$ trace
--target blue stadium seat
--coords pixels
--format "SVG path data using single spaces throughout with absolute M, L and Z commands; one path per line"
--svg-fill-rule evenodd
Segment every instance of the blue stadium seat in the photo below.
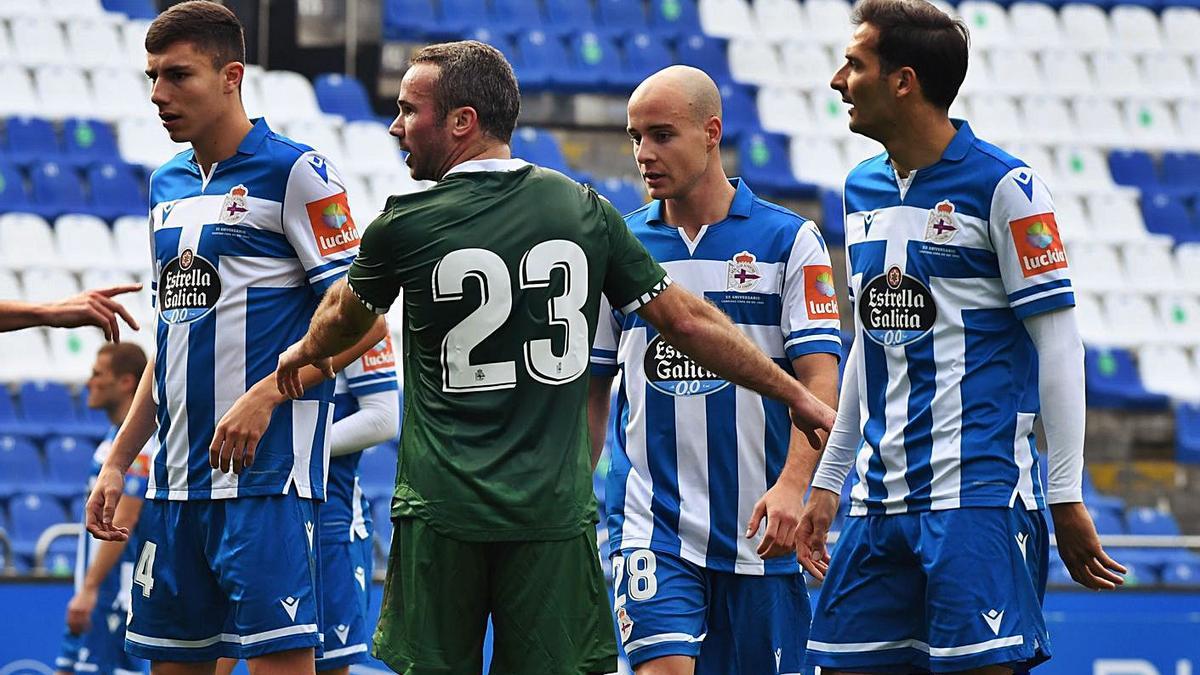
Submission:
M 78 428 L 73 435 L 80 435 L 91 440 L 98 441 L 106 435 L 111 427 L 111 423 L 103 409 L 92 409 L 87 406 L 88 396 L 88 389 L 85 385 L 80 391 L 78 403 L 76 408 L 79 412 Z
M 1165 188 L 1195 194 L 1200 191 L 1200 153 L 1190 152 L 1164 152 L 1162 156 L 1162 184 Z
M 488 12 L 486 0 L 441 0 L 436 13 L 439 30 L 454 35 L 467 35 L 472 31 L 488 22 Z
M 1144 387 L 1130 353 L 1122 349 L 1106 349 L 1086 348 L 1085 353 L 1085 371 L 1087 406 L 1097 408 L 1150 410 L 1165 410 L 1169 404 L 1169 397 L 1148 392 Z
M 103 163 L 94 165 L 86 171 L 90 189 L 90 211 L 101 218 L 111 221 L 126 215 L 144 215 L 148 207 L 146 198 L 142 195 L 141 187 L 144 183 L 132 165 Z
M 4 122 L 7 139 L 7 147 L 5 154 L 8 160 L 24 167 L 29 167 L 40 161 L 56 161 L 61 159 L 62 152 L 57 135 L 51 122 L 44 119 L 32 117 L 10 117 Z
M 364 450 L 359 464 L 360 480 L 360 485 L 364 493 L 371 501 L 387 502 L 394 488 L 398 457 L 396 442 L 390 442 L 371 447 Z
M 676 49 L 676 59 L 678 63 L 692 66 L 704 71 L 719 85 L 731 83 L 732 79 L 726 55 L 726 43 L 722 40 L 706 37 L 700 34 L 694 34 L 679 38 Z M 731 113 L 727 108 L 725 114 Z M 750 107 L 754 108 L 753 102 Z
M 71 436 L 56 436 L 48 439 L 45 445 L 45 457 L 48 480 L 43 490 L 65 500 L 80 494 L 86 490 L 93 460 L 95 445 L 89 441 Z
M 826 242 L 831 245 L 841 245 L 845 242 L 844 213 L 841 191 L 836 190 L 822 189 L 819 196 L 822 216 L 818 223 L 819 227 Z
M 1155 585 L 1160 582 L 1162 568 L 1157 563 L 1160 559 L 1158 553 L 1133 549 L 1113 549 L 1108 552 L 1112 558 L 1122 564 L 1127 570 L 1125 577 L 1125 587 Z
M 513 156 L 518 157 L 535 164 L 561 172 L 580 182 L 586 183 L 591 182 L 590 176 L 585 173 L 573 171 L 568 164 L 556 138 L 550 132 L 533 127 L 519 127 L 514 132 L 511 145 Z
M 738 143 L 738 153 L 741 177 L 747 181 L 752 190 L 767 195 L 776 196 L 815 197 L 817 187 L 800 183 L 793 176 L 790 166 L 788 139 L 783 135 L 761 132 L 744 135 Z
M 382 9 L 382 25 L 384 38 L 394 40 L 411 40 L 428 36 L 438 26 L 433 0 L 385 0 Z
M 652 74 L 673 64 L 674 60 L 673 56 L 662 41 L 647 33 L 636 33 L 629 36 L 624 43 L 624 71 L 635 87 Z
M 600 31 L 616 36 L 645 32 L 649 31 L 643 0 L 598 0 L 596 7 L 597 26 Z M 654 33 L 659 40 L 667 39 L 661 33 Z
M 13 496 L 9 502 L 9 512 L 12 528 L 10 532 L 14 554 L 28 558 L 33 555 L 37 539 L 49 526 L 70 521 L 67 517 L 64 509 L 57 499 L 47 495 L 30 492 Z M 65 539 L 61 539 L 51 546 L 52 550 L 60 550 L 64 548 Z M 73 551 L 74 547 L 73 542 L 67 546 Z
M 1182 463 L 1200 464 L 1200 404 L 1192 403 L 1182 403 L 1176 407 L 1176 460 Z
M 690 35 L 698 35 L 702 33 L 699 18 L 699 14 L 694 0 L 652 0 L 649 4 L 648 21 L 651 31 L 662 36 L 667 39 L 675 39 Z
M 51 161 L 37 163 L 31 171 L 32 197 L 30 211 L 48 219 L 52 219 L 69 212 L 88 212 L 82 183 L 76 172 L 70 166 Z
M 6 161 L 0 160 L 0 211 L 6 212 L 11 211 L 24 211 L 30 209 L 30 199 L 25 186 L 23 177 L 15 165 L 10 164 Z
M 1169 563 L 1162 572 L 1162 584 L 1169 586 L 1184 586 L 1191 587 L 1200 586 L 1200 563 L 1192 562 L 1180 562 Z
M 1153 158 L 1147 152 L 1138 150 L 1115 150 L 1110 153 L 1108 158 L 1110 170 L 1113 178 L 1118 184 L 1136 187 L 1143 190 L 1157 189 L 1159 185 L 1159 180 Z
M 319 105 L 324 112 L 343 116 L 347 121 L 366 120 L 373 120 L 375 116 L 371 108 L 367 91 L 361 82 L 356 78 L 338 73 L 330 73 L 317 76 L 314 80 L 314 89 Z
M 19 389 L 19 402 L 22 418 L 30 425 L 34 434 L 43 436 L 51 434 L 64 435 L 73 435 L 81 428 L 73 399 L 67 387 L 61 383 L 44 381 L 31 381 L 22 383 Z
M 589 31 L 595 31 L 596 26 L 590 3 L 577 0 L 545 0 L 545 7 L 546 29 L 561 34 L 566 35 Z
M 1089 505 L 1088 510 L 1091 515 L 1098 534 L 1127 534 L 1125 525 L 1119 517 L 1115 514 L 1106 510 L 1102 510 Z
M 723 137 L 730 141 L 735 141 L 746 134 L 761 131 L 761 125 L 758 117 L 753 87 L 728 82 L 720 85 L 719 89 L 722 99 L 723 127 Z
M 1072 579 L 1066 566 L 1058 555 L 1057 549 L 1052 547 L 1049 554 L 1048 576 L 1047 580 L 1048 584 L 1057 585 L 1071 585 L 1075 583 Z
M 1178 243 L 1200 241 L 1200 228 L 1189 212 L 1182 198 L 1167 191 L 1155 191 L 1142 194 L 1141 207 L 1144 221 L 1148 230 L 1153 233 L 1170 236 Z
M 74 118 L 67 120 L 64 124 L 63 142 L 65 150 L 64 161 L 81 167 L 100 162 L 115 161 L 119 156 L 116 139 L 111 127 L 107 124 L 97 120 Z
M 532 2 L 528 0 L 492 0 L 488 16 L 488 25 L 495 29 L 515 35 L 532 29 L 544 29 L 544 23 L 539 2 Z
M 571 67 L 565 75 L 569 78 L 567 86 L 576 90 L 595 90 L 599 89 L 620 90 L 626 87 L 628 78 L 622 73 L 620 54 L 615 44 L 610 40 L 590 31 L 571 36 L 568 40 Z
M 606 197 L 620 213 L 627 214 L 640 208 L 646 203 L 645 193 L 640 186 L 622 178 L 608 178 L 599 181 L 595 187 L 599 193 Z
M 26 437 L 8 434 L 0 435 L 0 499 L 9 497 L 14 494 L 29 489 L 33 486 L 42 486 L 46 481 L 46 475 L 40 453 L 32 441 Z
M 0 434 L 22 436 L 40 436 L 43 432 L 41 424 L 28 422 L 23 416 L 5 387 L 0 387 Z M 0 481 L 4 477 L 0 473 Z
M 151 20 L 155 18 L 158 13 L 154 5 L 153 0 L 101 0 L 103 8 L 110 12 L 116 12 L 123 13 L 131 19 L 140 19 Z
M 1180 531 L 1178 524 L 1170 513 L 1147 507 L 1136 507 L 1128 510 L 1126 514 L 1126 520 L 1130 534 L 1141 535 L 1153 535 L 1180 536 Z
M 565 89 L 570 87 L 572 67 L 564 45 L 559 38 L 540 30 L 532 30 L 521 33 L 517 38 L 516 43 L 517 50 L 520 55 L 519 65 L 515 71 L 523 92 L 527 89 L 527 85 L 535 90 L 544 89 Z

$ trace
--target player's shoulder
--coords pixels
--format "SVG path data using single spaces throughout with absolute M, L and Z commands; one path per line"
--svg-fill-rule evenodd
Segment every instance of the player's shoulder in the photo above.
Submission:
M 191 178 L 194 154 L 194 150 L 189 148 L 178 153 L 151 172 L 148 180 L 150 197 L 152 204 L 177 199 L 181 191 L 186 191 L 188 184 L 196 182 Z
M 888 157 L 885 151 L 862 160 L 848 172 L 845 186 L 849 187 L 855 184 L 881 179 L 888 179 L 887 167 Z
M 985 140 L 976 138 L 964 159 L 966 173 L 981 184 L 980 186 L 994 190 L 998 184 L 1011 174 L 1018 173 L 1028 173 L 1032 171 L 1026 162 L 1007 151 Z
M 661 203 L 656 201 L 652 201 L 645 204 L 631 212 L 623 215 L 623 219 L 627 225 L 632 230 L 637 231 L 637 229 L 646 227 L 649 219 L 653 211 L 657 209 L 661 209 Z

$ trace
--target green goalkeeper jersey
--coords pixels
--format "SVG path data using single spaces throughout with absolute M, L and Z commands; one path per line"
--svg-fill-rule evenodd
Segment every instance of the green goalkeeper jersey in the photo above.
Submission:
M 389 198 L 385 210 L 363 234 L 359 254 L 348 274 L 350 288 L 369 309 L 385 313 L 403 288 L 405 404 L 393 516 L 418 516 L 449 537 L 475 541 L 569 539 L 597 521 L 591 486 L 590 449 L 586 409 L 590 350 L 602 293 L 622 312 L 635 311 L 670 282 L 608 201 L 558 173 L 515 160 L 475 160 L 459 165 L 427 191 Z

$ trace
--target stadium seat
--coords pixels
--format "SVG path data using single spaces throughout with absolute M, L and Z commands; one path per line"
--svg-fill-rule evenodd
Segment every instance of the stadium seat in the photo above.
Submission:
M 1105 158 L 1098 150 L 1077 146 L 1060 146 L 1055 153 L 1055 167 L 1060 183 L 1055 189 L 1082 192 L 1098 192 L 1110 190 L 1115 187 Z
M 0 264 L 9 269 L 20 270 L 56 266 L 52 234 L 49 226 L 43 218 L 31 213 L 14 213 L 0 214 Z
M 20 284 L 14 271 L 0 267 L 0 298 L 15 300 L 21 300 L 23 296 Z
M 106 436 L 110 429 L 111 423 L 104 411 L 98 408 L 94 409 L 87 406 L 89 395 L 87 386 L 82 386 L 78 398 L 78 408 L 80 412 L 80 422 L 79 427 L 82 431 L 83 437 L 98 443 Z
M 1158 52 L 1164 48 L 1163 39 L 1158 16 L 1150 8 L 1131 3 L 1126 0 L 1112 9 L 1109 15 L 1116 45 L 1124 49 L 1140 52 Z
M 0 394 L 0 420 L 4 430 L 0 432 L 0 498 L 6 499 L 19 492 L 40 487 L 46 482 L 46 473 L 38 449 L 29 438 L 7 431 L 11 428 L 21 428 L 21 420 L 8 417 L 7 402 L 7 391 Z
M 76 276 L 58 267 L 42 266 L 26 270 L 23 274 L 24 297 L 31 302 L 37 303 L 54 301 L 81 292 Z M 52 255 L 54 250 L 51 242 L 50 249 Z
M 148 209 L 148 203 L 142 192 L 141 187 L 145 182 L 137 173 L 132 165 L 103 163 L 91 166 L 86 172 L 90 190 L 88 211 L 110 221 L 125 215 L 144 215 Z
M 539 2 L 530 2 L 526 0 L 492 0 L 489 9 L 487 26 L 499 31 L 514 35 L 533 29 L 544 29 L 544 23 Z
M 1096 5 L 1071 2 L 1063 6 L 1059 13 L 1066 43 L 1077 49 L 1088 51 L 1106 50 L 1113 46 L 1110 23 L 1108 16 L 1103 9 Z
M 1192 295 L 1177 292 L 1160 295 L 1156 300 L 1160 325 L 1165 327 L 1164 339 L 1167 343 L 1185 347 L 1200 346 L 1200 304 Z M 1189 289 L 1182 288 L 1178 291 Z
M 517 38 L 516 47 L 521 57 L 516 73 L 523 89 L 527 83 L 535 89 L 569 89 L 575 87 L 571 61 L 561 40 L 540 30 L 523 31 Z
M 117 264 L 112 234 L 107 225 L 96 216 L 80 214 L 66 214 L 56 220 L 53 229 L 55 244 L 55 251 L 61 265 L 70 270 L 79 272 L 98 267 L 106 267 Z
M 7 147 L 4 153 L 11 162 L 28 168 L 38 161 L 52 160 L 59 161 L 62 153 L 54 127 L 48 120 L 35 117 L 11 117 L 4 121 L 7 140 Z
M 682 64 L 692 66 L 704 71 L 720 86 L 732 82 L 728 58 L 726 58 L 726 45 L 724 41 L 699 35 L 691 35 L 681 38 L 678 43 L 676 51 L 677 61 Z M 725 109 L 724 113 L 729 114 L 730 110 Z M 691 0 L 679 0 L 686 3 Z
M 787 137 L 776 134 L 764 133 L 752 133 L 743 136 L 738 143 L 738 151 L 740 174 L 755 191 L 767 195 L 777 196 L 816 197 L 816 186 L 811 184 L 802 184 L 792 175 L 789 149 Z
M 350 159 L 349 165 L 342 167 L 343 173 L 350 172 L 366 175 L 378 172 L 395 172 L 403 170 L 397 139 L 389 135 L 387 126 L 374 121 L 354 121 L 343 126 L 342 134 L 345 156 Z
M 1128 99 L 1123 106 L 1126 125 L 1129 130 L 1129 139 L 1139 146 L 1153 149 L 1160 149 L 1176 147 L 1183 135 L 1174 113 L 1164 102 L 1147 98 Z
M 145 76 L 127 68 L 101 68 L 90 71 L 94 91 L 103 92 L 103 96 L 96 97 L 95 108 L 77 111 L 71 115 L 93 115 L 101 120 L 111 123 L 120 122 L 134 118 L 156 125 L 158 134 L 165 137 L 167 133 L 162 129 L 155 107 L 149 100 L 149 82 Z M 126 161 L 134 161 L 130 157 L 126 156 Z
M 1200 376 L 1192 366 L 1183 348 L 1172 346 L 1151 346 L 1139 350 L 1139 374 L 1147 391 L 1166 395 L 1176 401 L 1187 401 L 1200 402 Z
M 96 106 L 92 88 L 88 82 L 82 69 L 74 65 L 57 64 L 40 66 L 34 70 L 34 85 L 39 101 L 41 115 L 58 120 L 82 114 L 89 114 Z
M 763 130 L 793 136 L 799 136 L 811 133 L 813 125 L 807 97 L 798 90 L 790 87 L 765 87 L 758 90 L 756 105 Z
M 102 66 L 122 67 L 126 64 L 126 55 L 121 45 L 119 32 L 116 24 L 107 19 L 87 19 L 67 21 L 65 26 L 67 43 L 71 52 L 71 62 L 89 67 Z
M 24 557 L 31 563 L 37 540 L 46 529 L 54 525 L 70 521 L 61 504 L 51 495 L 30 492 L 13 496 L 9 503 L 9 513 L 12 526 L 11 535 L 14 555 Z M 62 538 L 52 544 L 51 549 L 54 553 L 65 554 L 74 550 L 75 542 Z
M 845 0 L 808 0 L 804 3 L 805 13 L 805 23 L 808 28 L 810 38 L 820 43 L 842 50 L 852 33 L 852 26 L 850 20 L 851 5 Z
M 442 0 L 435 6 L 437 23 L 440 31 L 457 36 L 465 36 L 487 23 L 487 0 Z
M 9 63 L 2 63 L 0 67 L 0 91 L 4 91 L 5 95 L 0 98 L 0 115 L 33 115 L 38 113 L 40 108 L 28 71 L 20 65 Z
M 1194 3 L 1184 7 L 1184 3 L 1178 3 L 1178 6 L 1170 6 L 1163 9 L 1160 16 L 1163 32 L 1164 47 L 1176 53 L 1189 54 L 1197 51 L 1196 36 L 1200 34 L 1200 9 Z
M 113 225 L 113 236 L 116 253 L 115 257 L 117 264 L 120 268 L 130 272 L 145 272 L 150 267 L 149 228 L 146 217 L 127 216 L 117 219 Z
M 993 49 L 988 51 L 987 61 L 992 78 L 990 88 L 992 92 L 1023 96 L 1044 94 L 1045 84 L 1041 81 L 1039 69 L 1033 52 L 1024 50 L 1000 49 Z
M 1073 251 L 1072 243 L 1079 241 L 1084 241 L 1090 238 L 1092 234 L 1090 221 L 1084 208 L 1082 199 L 1075 195 L 1065 194 L 1056 196 L 1054 203 L 1055 216 L 1060 235 L 1064 243 L 1068 244 L 1068 251 Z M 1052 185 L 1054 185 L 1043 174 L 1043 179 Z
M 520 127 L 515 130 L 512 139 L 512 152 L 514 157 L 518 157 L 534 164 L 555 170 L 568 175 L 574 175 L 573 171 L 567 163 L 557 140 L 550 132 L 533 127 Z
M 1104 97 L 1087 96 L 1075 98 L 1072 102 L 1073 119 L 1076 132 L 1071 135 L 1091 145 L 1101 147 L 1111 147 L 1129 144 L 1129 132 L 1120 108 L 1115 101 Z
M 360 485 L 369 500 L 386 503 L 394 488 L 397 466 L 397 446 L 393 443 L 385 443 L 368 448 L 363 451 L 359 466 L 360 480 Z
M 622 74 L 619 51 L 611 40 L 604 38 L 593 32 L 583 32 L 567 38 L 570 68 L 563 74 L 568 78 L 567 85 L 574 90 L 586 90 L 605 89 L 616 91 L 633 88 L 637 83 L 630 85 Z
M 698 11 L 701 28 L 706 35 L 729 39 L 739 38 L 752 39 L 759 37 L 754 20 L 750 4 L 747 0 L 698 0 Z
M 758 36 L 771 42 L 780 43 L 796 40 L 807 33 L 804 23 L 803 8 L 801 4 L 792 0 L 754 0 L 753 9 L 754 25 Z
M 628 77 L 628 81 L 635 82 L 634 86 L 656 72 L 673 64 L 674 58 L 663 42 L 648 33 L 641 32 L 631 34 L 624 43 L 624 51 L 623 68 Z
M 1189 63 L 1183 55 L 1163 53 L 1142 56 L 1140 69 L 1144 83 L 1144 88 L 1149 95 L 1165 98 L 1176 98 L 1180 92 L 1196 90 L 1197 83 Z
M 105 18 L 104 10 L 101 0 L 72 0 L 68 1 L 46 2 L 47 15 L 61 22 L 66 20 L 83 18 L 98 19 Z
M 812 134 L 836 138 L 843 138 L 851 135 L 848 126 L 849 117 L 848 115 L 849 105 L 843 102 L 840 93 L 828 88 L 823 88 L 810 93 L 809 97 L 813 122 Z
M 1065 102 L 1057 97 L 1032 94 L 1021 97 L 1019 108 L 1021 112 L 1022 126 L 1028 131 L 1027 140 L 1050 143 L 1073 134 L 1075 130 L 1071 114 Z
M 723 136 L 726 141 L 735 141 L 747 134 L 755 132 L 761 128 L 753 95 L 753 89 L 742 85 L 728 83 L 720 85 L 719 89 L 722 99 L 723 121 Z
M 72 396 L 66 386 L 60 383 L 44 381 L 23 382 L 19 389 L 19 408 L 22 417 L 30 426 L 35 435 L 47 435 L 52 434 L 71 435 L 78 431 L 78 419 Z
M 827 89 L 831 75 L 836 69 L 835 63 L 830 57 L 830 52 L 826 47 L 799 40 L 791 40 L 783 43 L 780 48 L 784 76 L 788 85 L 808 91 Z
M 17 167 L 0 158 L 0 202 L 4 211 L 21 211 L 30 209 L 30 202 L 23 178 Z M 0 259 L 6 258 L 4 252 L 0 251 Z
M 127 162 L 143 166 L 150 170 L 156 169 L 180 152 L 190 149 L 189 145 L 173 142 L 163 128 L 161 122 L 156 118 L 135 117 L 121 119 L 117 127 L 117 137 L 121 158 Z
M 1081 337 L 1085 345 L 1090 345 L 1109 348 L 1115 344 L 1104 322 L 1099 301 L 1090 293 L 1083 291 L 1088 290 L 1086 286 L 1079 282 L 1074 272 L 1072 278 L 1074 282 L 1076 303 L 1075 312 Z M 1073 269 L 1078 270 L 1073 264 L 1079 259 L 1072 257 Z
M 1111 191 L 1092 194 L 1086 197 L 1089 213 L 1103 215 L 1091 220 L 1090 232 L 1096 241 L 1102 241 L 1114 243 L 1145 242 L 1150 236 L 1146 229 L 1142 215 L 1138 208 L 1136 197 L 1126 192 Z
M 0 0 L 0 19 L 10 18 L 24 16 L 38 16 L 45 12 L 44 0 Z
M 382 4 L 382 22 L 383 38 L 391 40 L 404 40 L 411 41 L 432 36 L 438 25 L 433 0 L 385 0 Z
M 110 126 L 97 120 L 82 118 L 73 118 L 65 121 L 63 128 L 64 163 L 82 167 L 95 163 L 111 161 L 118 157 L 116 139 Z
M 49 219 L 54 218 L 66 212 L 86 212 L 86 202 L 82 183 L 79 176 L 72 168 L 53 161 L 44 161 L 33 166 L 30 173 L 32 205 L 31 211 Z
M 1150 232 L 1169 236 L 1177 243 L 1192 242 L 1200 242 L 1200 229 L 1182 200 L 1171 193 L 1159 191 L 1147 193 L 1142 196 L 1142 213 L 1146 227 Z
M 1090 56 L 1095 73 L 1104 73 L 1103 78 L 1098 78 L 1098 91 L 1101 96 L 1111 98 L 1142 95 L 1146 93 L 1146 85 L 1140 68 L 1134 55 L 1115 48 L 1098 51 Z
M 792 174 L 799 182 L 819 185 L 824 188 L 839 189 L 844 184 L 846 175 L 851 167 L 844 157 L 838 144 L 830 139 L 814 139 L 794 136 L 790 145 L 790 163 Z
M 151 20 L 143 19 L 136 19 L 123 22 L 119 24 L 122 49 L 125 53 L 126 63 L 130 68 L 135 68 L 139 71 L 143 70 L 146 64 L 146 53 L 144 47 L 144 42 Z
M 1168 405 L 1169 399 L 1162 395 L 1148 392 L 1142 384 L 1130 353 L 1122 349 L 1099 349 L 1088 347 L 1085 351 L 1085 376 L 1088 407 L 1133 410 L 1164 410 Z
M 1096 528 L 1097 533 L 1102 535 L 1109 534 L 1127 534 L 1126 526 L 1118 516 L 1106 510 L 1101 510 L 1089 505 L 1088 509 Z
M 781 86 L 788 83 L 788 78 L 785 74 L 780 54 L 774 45 L 761 39 L 749 38 L 732 38 L 729 44 L 728 55 L 730 72 L 736 82 L 760 86 Z
M 1138 347 L 1160 342 L 1162 331 L 1157 322 L 1157 315 L 1150 301 L 1142 295 L 1128 292 L 1114 292 L 1105 296 L 1102 303 L 1104 322 L 1109 328 L 1104 344 L 1126 347 Z M 1161 387 L 1156 379 L 1153 387 L 1145 378 L 1148 370 L 1141 370 L 1143 384 L 1148 390 L 1161 391 Z
M 1186 587 L 1195 587 L 1200 584 L 1200 563 L 1190 562 L 1175 562 L 1167 565 L 1163 571 L 1161 579 L 1163 584 L 1167 586 Z
M 1094 94 L 1097 89 L 1093 72 L 1083 53 L 1075 50 L 1058 47 L 1048 47 L 1042 46 L 1039 55 L 1041 79 L 1044 84 L 1046 92 L 1062 96 L 1072 96 Z M 1055 42 L 1048 45 L 1059 45 L 1061 42 Z
M 563 35 L 570 35 L 583 32 L 595 32 L 595 21 L 590 2 L 578 2 L 574 0 L 544 0 L 545 26 L 547 30 Z
M 337 73 L 331 73 L 317 76 L 314 81 L 314 88 L 318 103 L 323 111 L 329 114 L 339 115 L 348 121 L 361 120 L 375 120 L 375 115 L 371 108 L 366 89 L 357 78 Z
M 596 9 L 597 29 L 612 36 L 623 35 L 632 35 L 649 32 L 650 27 L 647 21 L 645 6 L 641 0 L 597 0 Z M 661 32 L 654 32 L 660 41 L 664 37 Z M 681 4 L 679 0 L 675 0 L 676 4 Z
M 975 117 L 970 121 L 972 129 L 977 136 L 990 142 L 1003 144 L 1012 141 L 1025 140 L 1027 136 L 1020 123 L 1021 117 L 1014 98 L 1007 95 L 983 93 L 971 97 L 970 105 Z M 837 100 L 840 104 L 840 94 Z
M 45 494 L 51 494 L 63 499 L 67 499 L 86 491 L 93 461 L 94 444 L 81 438 L 70 436 L 56 436 L 47 439 L 45 446 L 46 467 L 48 480 L 42 490 Z
M 1158 188 L 1159 181 L 1153 159 L 1148 152 L 1140 150 L 1113 150 L 1108 157 L 1110 170 L 1115 183 L 1135 187 L 1143 190 Z
M 50 374 L 49 354 L 43 329 L 28 329 L 24 330 L 0 333 L 0 353 L 19 354 L 21 358 L 0 359 L 0 382 L 8 383 L 17 382 L 32 378 L 43 378 Z
M 56 329 L 47 333 L 50 358 L 47 376 L 59 381 L 75 383 L 86 381 L 90 375 L 97 350 L 104 344 L 103 332 L 93 327 L 68 329 Z M 133 300 L 121 300 L 143 327 L 141 332 L 147 334 L 154 333 L 154 323 L 145 323 L 134 311 L 136 306 Z M 93 430 L 72 426 L 65 433 L 84 435 L 94 434 Z M 121 340 L 134 340 L 133 330 L 122 323 Z
M 608 199 L 618 211 L 625 215 L 642 207 L 646 202 L 646 195 L 641 186 L 620 178 L 607 178 L 598 182 L 596 186 L 597 191 Z
M 110 12 L 116 12 L 124 14 L 131 19 L 136 19 L 153 20 L 157 15 L 157 9 L 155 8 L 153 0 L 102 0 L 102 4 L 105 9 Z
M 1159 583 L 1161 566 L 1163 562 L 1161 552 L 1136 549 L 1115 548 L 1107 552 L 1126 568 L 1124 587 L 1152 586 Z
M 1062 29 L 1057 12 L 1049 4 L 1019 0 L 1008 7 L 1009 25 L 1016 43 L 1027 49 L 1040 49 L 1048 45 L 1058 45 L 1063 43 Z
M 989 48 L 1011 46 L 1014 42 L 1008 19 L 1008 14 L 1000 4 L 986 0 L 966 0 L 958 5 L 958 13 L 970 31 L 972 46 Z
M 71 62 L 71 55 L 66 46 L 64 34 L 59 23 L 46 15 L 20 17 L 12 19 L 9 24 L 13 41 L 14 54 L 19 64 L 32 67 L 53 64 L 66 64 Z
M 298 142 L 310 146 L 328 158 L 338 170 L 345 174 L 348 163 L 340 131 L 342 123 L 326 118 L 315 118 L 292 122 L 277 131 Z
M 285 125 L 294 121 L 316 119 L 323 116 L 311 83 L 304 76 L 294 72 L 281 70 L 271 70 L 263 73 L 259 83 L 267 119 L 270 125 Z
M 1200 153 L 1190 152 L 1168 151 L 1163 153 L 1161 169 L 1162 177 L 1162 185 L 1165 189 L 1177 191 L 1187 195 L 1193 195 L 1200 194 Z
M 1126 520 L 1130 534 L 1139 535 L 1180 536 L 1181 532 L 1178 524 L 1172 514 L 1167 511 L 1149 507 L 1133 507 L 1126 512 Z

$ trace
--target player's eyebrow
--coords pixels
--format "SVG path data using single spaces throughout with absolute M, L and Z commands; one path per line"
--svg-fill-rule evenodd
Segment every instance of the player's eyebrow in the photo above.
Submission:
M 172 65 L 167 67 L 163 70 L 165 74 L 185 73 L 189 71 L 189 67 L 184 65 Z M 157 69 L 149 68 L 145 70 L 146 76 L 151 80 L 156 79 L 159 73 Z
M 673 124 L 666 123 L 662 124 L 657 124 L 649 126 L 645 129 L 644 133 L 653 133 L 657 131 L 674 131 L 675 127 Z M 630 135 L 643 133 L 643 131 L 630 127 L 626 130 Z

